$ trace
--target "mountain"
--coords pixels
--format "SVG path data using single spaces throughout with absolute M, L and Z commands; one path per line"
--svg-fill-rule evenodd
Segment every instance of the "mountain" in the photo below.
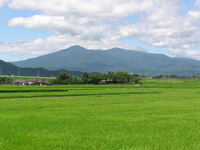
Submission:
M 66 72 L 75 76 L 82 76 L 82 72 L 74 71 L 58 70 L 54 71 L 50 71 L 46 69 L 42 68 L 21 68 L 14 65 L 10 63 L 5 62 L 1 60 L 0 61 L 0 75 L 6 75 L 23 76 L 32 76 L 49 77 L 53 77 L 57 76 L 60 72 Z
M 78 46 L 74 46 L 67 49 L 61 50 L 57 52 L 22 61 L 12 62 L 16 65 L 22 67 L 31 67 L 35 68 L 39 66 L 40 67 L 52 70 L 60 69 L 61 68 L 73 71 L 76 70 L 90 72 L 103 72 L 114 71 L 112 72 L 123 71 L 147 75 L 170 74 L 174 74 L 182 76 L 187 76 L 196 75 L 196 72 L 200 71 L 199 66 L 200 68 L 200 61 L 191 59 L 181 58 L 171 58 L 165 55 L 161 54 L 154 54 L 132 50 L 126 50 L 118 48 L 115 48 L 107 50 L 89 50 L 85 48 Z

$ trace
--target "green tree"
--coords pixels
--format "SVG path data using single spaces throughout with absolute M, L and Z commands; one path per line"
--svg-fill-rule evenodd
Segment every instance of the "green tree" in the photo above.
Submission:
M 102 75 L 98 73 L 91 73 L 89 76 L 88 83 L 93 84 L 99 84 L 99 83 L 102 79 Z
M 87 72 L 84 72 L 82 76 L 82 79 L 83 83 L 88 83 L 89 76 Z
M 112 83 L 115 84 L 118 82 L 117 79 L 117 78 L 116 74 L 112 72 L 108 72 L 105 76 L 105 79 L 107 84 L 111 83 L 112 85 Z
M 52 81 L 52 84 L 70 84 L 71 82 L 72 76 L 71 75 L 64 72 L 63 72 L 59 74 L 56 79 Z
M 132 77 L 126 72 L 117 72 L 116 74 L 117 82 L 120 83 L 124 84 L 125 83 L 129 83 L 130 82 Z
M 62 81 L 67 80 L 71 78 L 71 75 L 64 72 L 63 72 L 59 74 L 57 78 L 58 80 Z

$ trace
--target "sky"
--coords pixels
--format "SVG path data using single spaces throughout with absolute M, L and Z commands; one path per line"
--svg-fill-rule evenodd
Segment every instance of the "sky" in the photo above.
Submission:
M 6 61 L 15 61 L 22 60 L 50 53 L 76 45 L 79 45 L 89 49 L 100 49 L 104 50 L 116 47 L 133 50 L 143 51 L 151 53 L 158 53 L 167 55 L 171 57 L 178 57 L 191 58 L 200 60 L 200 0 L 72 0 L 12 0 L 0 0 L 0 59 Z

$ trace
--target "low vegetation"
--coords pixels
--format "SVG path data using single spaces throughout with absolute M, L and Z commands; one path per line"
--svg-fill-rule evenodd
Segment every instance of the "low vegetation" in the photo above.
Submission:
M 60 150 L 70 149 L 93 150 L 97 149 L 108 150 L 128 149 L 139 150 L 196 150 L 200 149 L 200 103 L 199 99 L 200 89 L 200 80 L 192 79 L 143 79 L 140 87 L 133 84 L 123 84 L 95 85 L 91 84 L 73 85 L 33 86 L 5 86 L 0 87 L 0 149 L 5 150 L 13 149 L 18 150 L 33 150 L 37 149 Z
M 14 80 L 12 78 L 8 77 L 0 77 L 0 84 L 12 84 L 12 83 Z

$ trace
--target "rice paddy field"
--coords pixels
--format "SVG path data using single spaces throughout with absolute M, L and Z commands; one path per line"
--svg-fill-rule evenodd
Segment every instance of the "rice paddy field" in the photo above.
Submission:
M 0 150 L 200 150 L 200 80 L 192 79 L 144 79 L 141 85 L 74 85 L 52 86 L 0 86 Z

